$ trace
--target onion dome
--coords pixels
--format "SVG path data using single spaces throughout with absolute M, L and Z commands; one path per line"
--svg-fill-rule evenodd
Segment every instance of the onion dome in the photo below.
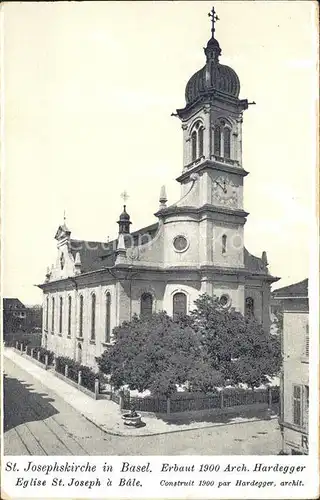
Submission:
M 185 97 L 187 105 L 191 104 L 196 101 L 199 97 L 218 91 L 233 97 L 238 98 L 240 91 L 240 82 L 238 77 L 233 69 L 225 65 L 219 64 L 219 57 L 221 54 L 221 49 L 218 41 L 216 40 L 214 35 L 215 29 L 214 25 L 215 21 L 219 19 L 216 15 L 214 8 L 209 14 L 212 20 L 212 26 L 211 31 L 212 35 L 204 50 L 206 57 L 206 65 L 191 77 L 186 86 Z
M 130 220 L 130 216 L 126 211 L 126 205 L 123 206 L 123 211 L 120 215 L 119 219 L 117 223 L 119 224 L 119 234 L 128 233 L 130 232 L 130 226 L 131 222 Z
M 130 216 L 126 211 L 126 205 L 123 206 L 123 211 L 120 216 L 119 219 L 121 221 L 128 221 L 130 220 Z

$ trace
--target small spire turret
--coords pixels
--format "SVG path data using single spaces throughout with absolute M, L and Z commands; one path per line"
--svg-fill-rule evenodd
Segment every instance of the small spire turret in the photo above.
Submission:
M 164 185 L 163 185 L 160 190 L 160 194 L 159 199 L 160 206 L 159 209 L 161 209 L 166 208 L 167 204 L 166 206 L 168 199 L 167 201 L 166 189 Z
M 118 221 L 117 222 L 119 226 L 119 234 L 126 234 L 130 233 L 130 224 L 131 226 L 130 216 L 127 212 L 126 209 L 126 205 L 123 205 L 123 211 L 120 216 Z

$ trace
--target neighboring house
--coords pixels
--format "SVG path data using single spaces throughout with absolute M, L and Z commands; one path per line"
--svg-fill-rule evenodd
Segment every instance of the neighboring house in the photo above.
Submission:
M 15 333 L 21 332 L 26 330 L 27 320 L 27 308 L 19 299 L 15 298 L 3 298 L 3 328 L 4 336 Z
M 42 306 L 36 305 L 32 306 L 28 306 L 27 309 L 27 327 L 30 332 L 41 332 L 42 330 L 42 324 L 43 310 Z
M 177 180 L 181 186 L 181 199 L 168 206 L 165 189 L 161 188 L 158 209 L 150 208 L 150 217 L 154 211 L 158 222 L 131 233 L 131 221 L 125 205 L 119 219 L 118 239 L 108 243 L 73 239 L 65 222 L 56 231 L 57 255 L 55 264 L 47 270 L 45 282 L 39 285 L 44 295 L 44 319 L 42 345 L 59 354 L 66 355 L 92 367 L 96 366 L 96 359 L 112 341 L 112 329 L 136 314 L 148 314 L 162 310 L 174 316 L 180 313 L 189 313 L 194 307 L 194 301 L 203 293 L 217 296 L 224 307 L 233 308 L 248 316 L 255 316 L 268 332 L 270 325 L 270 285 L 279 279 L 269 273 L 266 252 L 259 258 L 251 255 L 244 245 L 244 227 L 248 215 L 243 206 L 243 184 L 248 172 L 244 169 L 242 159 L 242 131 L 243 113 L 249 106 L 248 100 L 239 98 L 240 82 L 234 70 L 219 61 L 221 49 L 212 29 L 212 35 L 206 46 L 204 66 L 191 77 L 186 86 L 185 94 L 186 102 L 185 107 L 177 110 L 176 116 L 181 120 L 183 139 L 183 167 Z
M 309 409 L 309 315 L 308 292 L 308 279 L 273 291 L 273 297 L 281 306 L 283 317 L 282 347 L 283 353 L 283 367 L 281 381 L 281 404 L 280 425 L 282 437 L 282 451 L 288 454 L 308 454 L 308 431 Z

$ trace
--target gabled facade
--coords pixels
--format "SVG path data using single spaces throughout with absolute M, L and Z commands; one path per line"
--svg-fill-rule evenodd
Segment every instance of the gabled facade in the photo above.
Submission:
M 248 215 L 243 206 L 243 183 L 247 174 L 242 165 L 242 127 L 243 113 L 248 107 L 248 100 L 239 99 L 240 83 L 235 71 L 219 62 L 221 50 L 215 35 L 215 13 L 213 9 L 211 36 L 205 49 L 206 62 L 204 67 L 193 75 L 186 86 L 186 106 L 175 113 L 181 122 L 184 147 L 182 171 L 177 179 L 181 186 L 181 198 L 169 206 L 165 190 L 161 188 L 156 223 L 132 233 L 130 216 L 125 205 L 118 222 L 119 232 L 117 240 L 108 243 L 73 240 L 69 230 L 64 223 L 56 232 L 57 248 L 57 261 L 47 272 L 45 284 L 40 285 L 44 293 L 44 318 L 43 345 L 61 354 L 68 355 L 92 366 L 111 339 L 112 329 L 135 314 L 149 314 L 153 311 L 165 310 L 171 315 L 190 312 L 194 307 L 194 302 L 201 293 L 219 296 L 221 304 L 227 308 L 233 307 L 244 314 L 255 316 L 269 330 L 270 285 L 278 279 L 270 275 L 265 251 L 259 259 L 250 254 L 244 246 L 244 227 Z

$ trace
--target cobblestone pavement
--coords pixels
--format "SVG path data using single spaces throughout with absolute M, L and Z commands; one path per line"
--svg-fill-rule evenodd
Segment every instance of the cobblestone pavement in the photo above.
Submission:
M 11 360 L 4 358 L 4 365 L 4 454 L 9 455 L 237 455 L 247 454 L 260 455 L 277 454 L 280 449 L 280 434 L 276 419 L 241 423 L 210 428 L 205 428 L 155 436 L 113 436 L 107 434 L 86 419 L 53 391 L 47 388 L 27 372 L 16 365 Z

